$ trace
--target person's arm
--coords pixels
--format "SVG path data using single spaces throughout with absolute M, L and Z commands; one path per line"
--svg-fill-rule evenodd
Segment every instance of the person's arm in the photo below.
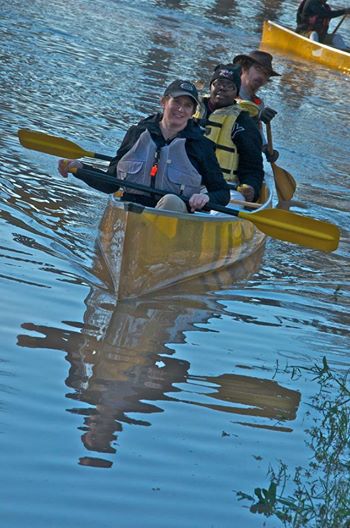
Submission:
M 341 16 L 346 15 L 350 15 L 350 8 L 342 8 L 344 9 L 332 10 L 328 13 L 328 14 L 327 18 L 332 19 Z
M 254 190 L 254 201 L 259 197 L 264 175 L 262 152 L 262 142 L 261 135 L 256 125 L 246 112 L 242 112 L 238 117 L 232 132 L 232 139 L 236 146 L 239 156 L 239 163 L 237 173 L 238 180 L 241 185 L 250 185 Z
M 201 147 L 202 156 L 200 162 L 200 172 L 202 176 L 202 183 L 206 187 L 209 200 L 213 203 L 224 205 L 228 204 L 230 197 L 230 188 L 225 180 L 215 154 L 215 144 L 208 139 L 203 137 L 203 141 Z
M 117 174 L 116 169 L 118 163 L 121 158 L 132 146 L 140 133 L 136 126 L 132 126 L 127 132 L 115 156 L 111 161 L 107 170 L 107 174 L 116 177 Z M 95 173 L 106 174 L 106 171 L 94 167 L 76 160 L 61 159 L 58 164 L 58 170 L 63 177 L 67 177 L 70 169 L 73 168 L 81 168 L 91 170 Z M 90 175 L 86 178 L 80 177 L 84 182 L 91 187 L 99 191 L 109 194 L 116 192 L 120 188 L 116 185 L 104 182 L 100 180 L 97 174 L 94 176 Z
M 331 9 L 328 5 L 321 4 L 318 0 L 309 0 L 305 5 L 302 14 L 303 17 L 308 17 L 317 16 L 323 18 L 330 19 L 349 14 L 350 10 L 349 8 L 338 9 L 336 10 Z
M 83 181 L 89 186 L 99 191 L 109 194 L 116 192 L 118 189 L 117 185 L 104 182 L 99 178 L 98 173 L 102 175 L 106 175 L 106 172 L 100 169 L 98 169 L 88 164 L 80 162 L 79 160 L 73 159 L 60 159 L 58 163 L 58 170 L 62 177 L 68 177 L 71 169 L 85 169 L 93 171 L 93 174 L 82 176 L 75 176 Z
M 136 126 L 132 126 L 126 133 L 122 142 L 115 156 L 111 161 L 107 170 L 107 174 L 114 177 L 117 177 L 117 165 L 119 161 L 124 155 L 132 146 L 136 140 L 135 138 L 139 135 L 139 131 L 137 130 Z M 97 174 L 96 177 L 90 177 L 84 181 L 91 187 L 99 191 L 109 194 L 116 192 L 119 188 L 119 186 L 103 182 L 99 178 Z M 94 172 L 99 172 L 106 175 L 106 172 L 98 169 L 93 168 Z M 91 169 L 93 167 L 83 164 L 83 168 Z
M 111 175 L 116 177 L 117 173 L 117 165 L 119 161 L 131 148 L 134 145 L 141 133 L 141 131 L 135 124 L 129 128 L 124 137 L 121 144 L 116 153 L 116 155 L 110 162 L 107 172 Z

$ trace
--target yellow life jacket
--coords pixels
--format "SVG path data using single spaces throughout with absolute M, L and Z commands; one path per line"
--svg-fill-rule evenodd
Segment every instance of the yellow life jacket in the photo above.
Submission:
M 236 171 L 238 167 L 239 157 L 236 147 L 231 138 L 232 130 L 237 118 L 241 111 L 238 105 L 234 104 L 223 108 L 218 109 L 211 113 L 205 125 L 205 136 L 216 144 L 216 155 L 221 169 L 226 180 L 231 181 L 237 181 Z M 200 120 L 203 116 L 205 112 L 204 104 L 193 117 Z

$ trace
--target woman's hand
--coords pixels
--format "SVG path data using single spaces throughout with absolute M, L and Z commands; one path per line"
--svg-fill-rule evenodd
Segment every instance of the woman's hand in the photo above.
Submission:
M 201 210 L 209 201 L 209 196 L 206 194 L 201 193 L 199 194 L 193 194 L 189 200 L 189 205 L 191 209 L 191 212 L 194 212 L 196 210 Z
M 83 164 L 77 160 L 73 159 L 60 159 L 58 163 L 58 170 L 62 177 L 67 177 L 69 173 L 72 168 L 82 168 Z

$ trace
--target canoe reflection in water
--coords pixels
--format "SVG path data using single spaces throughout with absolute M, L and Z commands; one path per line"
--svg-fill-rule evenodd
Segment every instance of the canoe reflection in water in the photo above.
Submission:
M 109 293 L 93 288 L 86 302 L 87 307 L 83 324 L 65 322 L 67 330 L 26 323 L 21 326 L 27 331 L 41 333 L 40 337 L 23 334 L 18 336 L 19 345 L 31 348 L 57 349 L 66 352 L 71 367 L 65 384 L 74 391 L 67 394 L 67 398 L 80 402 L 78 406 L 70 408 L 69 412 L 84 416 L 82 440 L 87 451 L 113 455 L 116 451 L 116 438 L 123 429 L 123 424 L 150 426 L 147 415 L 164 411 L 162 401 L 188 401 L 189 390 L 183 389 L 184 384 L 191 385 L 191 394 L 195 390 L 198 397 L 188 403 L 241 415 L 270 418 L 279 421 L 278 425 L 267 426 L 280 431 L 290 431 L 285 427 L 281 427 L 281 421 L 295 419 L 300 397 L 298 392 L 281 387 L 277 382 L 246 376 L 225 373 L 216 377 L 196 376 L 189 374 L 190 362 L 171 355 L 175 352 L 166 344 L 185 342 L 184 332 L 193 329 L 205 331 L 197 326 L 223 314 L 225 310 L 217 301 L 216 295 L 180 294 L 172 290 L 171 294 L 137 300 L 119 302 L 115 306 Z M 112 467 L 112 462 L 106 458 L 84 456 L 79 459 L 79 464 L 100 467 Z M 132 413 L 138 413 L 137 419 L 132 417 Z M 259 427 L 256 423 L 247 423 L 252 426 Z

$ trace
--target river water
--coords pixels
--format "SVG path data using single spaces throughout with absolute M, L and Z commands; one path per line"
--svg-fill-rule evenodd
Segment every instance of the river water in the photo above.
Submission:
M 268 18 L 293 27 L 296 1 L 139 0 L 135 2 L 111 0 L 34 0 L 27 2 L 0 0 L 1 59 L 0 288 L 2 346 L 0 350 L 0 517 L 3 528 L 175 527 L 208 528 L 280 526 L 277 517 L 254 514 L 236 492 L 254 495 L 255 487 L 269 487 L 269 468 L 285 463 L 291 475 L 297 466 L 307 469 L 313 454 L 308 437 L 311 422 L 319 424 L 320 410 L 313 404 L 320 388 L 310 369 L 325 357 L 334 374 L 341 375 L 350 367 L 349 350 L 349 199 L 348 77 L 340 73 L 275 53 L 273 66 L 282 74 L 260 92 L 279 113 L 273 122 L 274 145 L 280 152 L 278 165 L 287 169 L 297 180 L 295 212 L 337 224 L 342 231 L 339 249 L 331 255 L 270 239 L 257 262 L 247 264 L 238 277 L 192 284 L 133 301 L 118 303 L 104 282 L 94 273 L 95 237 L 108 198 L 71 177 L 66 180 L 58 177 L 55 157 L 22 148 L 16 136 L 19 128 L 38 130 L 72 140 L 86 149 L 113 155 L 127 128 L 141 117 L 159 109 L 159 97 L 167 83 L 177 77 L 208 80 L 213 66 L 259 46 L 262 21 Z M 349 22 L 342 24 L 343 37 L 349 37 Z M 287 481 L 288 492 L 293 495 L 293 482 Z M 268 164 L 265 178 L 273 180 Z M 294 365 L 300 368 L 298 376 L 292 375 Z

